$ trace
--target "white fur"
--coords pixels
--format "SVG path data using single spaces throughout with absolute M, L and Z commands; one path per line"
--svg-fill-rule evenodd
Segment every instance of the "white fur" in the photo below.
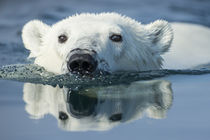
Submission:
M 26 111 L 30 114 L 32 118 L 39 119 L 43 117 L 48 114 L 54 116 L 57 120 L 60 127 L 65 130 L 72 131 L 80 131 L 95 130 L 99 131 L 106 130 L 110 129 L 122 123 L 130 122 L 142 118 L 145 113 L 149 118 L 160 119 L 165 118 L 168 110 L 172 103 L 172 92 L 170 84 L 168 81 L 158 80 L 154 80 L 152 81 L 147 81 L 135 82 L 128 86 L 120 86 L 100 87 L 85 89 L 87 90 L 81 94 L 95 98 L 97 98 L 97 102 L 94 107 L 95 108 L 94 113 L 87 116 L 80 118 L 75 117 L 77 116 L 72 116 L 68 107 L 67 98 L 67 93 L 68 89 L 62 89 L 58 87 L 54 87 L 41 85 L 30 84 L 28 83 L 24 85 L 24 100 L 26 103 Z M 118 114 L 122 114 L 122 119 L 114 122 L 109 119 L 113 114 Z M 60 120 L 58 115 L 60 111 L 65 112 L 68 116 L 68 120 Z M 80 94 L 78 93 L 71 93 L 74 94 Z
M 37 20 L 31 21 L 24 26 L 22 36 L 25 47 L 31 51 L 30 57 L 35 57 L 35 63 L 44 67 L 49 71 L 57 74 L 66 73 L 68 72 L 66 64 L 69 58 L 70 51 L 76 48 L 95 50 L 97 53 L 98 69 L 100 69 L 111 72 L 118 71 L 141 71 L 155 69 L 160 69 L 162 64 L 162 59 L 160 55 L 167 51 L 171 44 L 173 37 L 172 29 L 166 21 L 158 20 L 148 25 L 144 25 L 128 17 L 120 15 L 116 13 L 103 13 L 99 14 L 82 14 L 69 17 L 51 26 L 45 24 Z M 121 34 L 124 40 L 120 43 L 112 42 L 109 38 L 109 36 L 114 33 Z M 58 43 L 58 36 L 62 34 L 66 35 L 70 38 L 63 44 Z

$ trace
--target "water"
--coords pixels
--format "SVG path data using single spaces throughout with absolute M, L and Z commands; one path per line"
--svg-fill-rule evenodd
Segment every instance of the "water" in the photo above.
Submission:
M 87 110 L 93 113 L 97 112 L 100 117 L 101 113 L 106 118 L 101 118 L 95 115 L 91 116 L 87 122 L 84 118 L 78 117 L 73 122 L 77 122 L 75 127 L 67 128 L 60 123 L 58 119 L 58 111 L 62 111 L 71 114 L 68 111 L 69 101 L 63 96 L 67 96 L 66 91 L 68 90 L 56 89 L 57 93 L 53 92 L 55 89 L 51 87 L 37 87 L 43 91 L 51 91 L 49 92 L 41 92 L 42 98 L 43 100 L 33 104 L 33 100 L 40 98 L 38 96 L 34 99 L 34 91 L 38 90 L 35 86 L 30 93 L 30 88 L 35 85 L 24 84 L 24 93 L 23 90 L 23 84 L 10 81 L 1 81 L 1 114 L 0 118 L 1 128 L 1 139 L 44 139 L 48 138 L 52 139 L 65 138 L 72 138 L 83 139 L 87 137 L 94 139 L 126 139 L 130 138 L 137 139 L 141 138 L 154 139 L 209 139 L 209 134 L 210 114 L 207 108 L 210 106 L 209 97 L 210 88 L 208 87 L 210 74 L 207 75 L 195 76 L 171 76 L 163 78 L 158 81 L 149 81 L 135 84 L 139 86 L 132 85 L 125 90 L 121 87 L 112 87 L 111 91 L 118 89 L 127 92 L 115 93 L 110 96 L 111 92 L 105 88 L 98 89 L 94 89 L 94 91 L 101 91 L 98 100 L 106 100 L 100 104 L 95 105 L 100 110 L 94 111 L 96 112 L 91 111 L 91 105 L 89 102 L 90 108 L 80 103 L 70 103 L 74 105 L 80 105 L 80 112 L 88 112 Z M 107 126 L 106 127 L 107 119 L 114 111 L 115 113 L 123 112 L 127 115 L 122 116 L 126 118 L 122 122 Z M 153 113 L 149 117 L 147 108 L 153 105 L 158 108 L 159 112 Z M 154 101 L 154 94 L 160 95 L 162 91 L 165 91 L 163 95 L 168 95 L 164 104 L 163 100 L 159 100 L 161 96 L 157 96 Z M 96 125 L 96 120 L 94 117 L 103 122 L 104 129 Z M 82 97 L 73 97 L 77 101 L 81 101 Z M 141 116 L 134 117 L 133 113 L 137 112 Z M 165 88 L 166 90 L 159 88 L 162 87 L 160 83 L 165 84 Z M 119 104 L 122 108 L 118 108 L 112 104 L 115 104 Z M 94 100 L 89 100 L 90 102 L 94 105 Z M 97 129 L 97 131 L 87 131 L 92 129 Z M 141 105 L 136 108 L 140 110 L 134 110 L 137 105 Z M 75 121 L 78 119 L 83 119 L 83 121 Z M 107 93 L 105 97 L 101 96 L 105 93 Z M 65 125 L 71 125 L 71 121 Z M 167 85 L 171 84 L 171 89 Z M 79 132 L 74 132 L 75 128 Z M 144 87 L 148 85 L 149 89 Z M 98 131 L 102 129 L 107 131 Z M 38 104 L 38 108 L 34 107 Z M 46 105 L 41 103 L 48 103 Z M 156 86 L 150 87 L 155 84 Z M 94 123 L 94 127 L 91 127 Z M 35 93 L 39 94 L 40 92 Z
M 74 92 L 69 92 L 68 88 L 32 85 L 19 82 L 0 80 L 0 139 L 6 140 L 9 139 L 69 139 L 134 139 L 168 139 L 172 140 L 183 139 L 210 139 L 210 114 L 209 110 L 210 102 L 210 89 L 209 85 L 210 81 L 210 74 L 198 75 L 171 75 L 163 75 L 155 79 L 149 79 L 127 85 L 123 85 L 119 84 L 106 86 L 88 88 L 82 90 L 78 96 L 70 96 Z M 26 58 L 29 52 L 24 49 L 21 39 L 21 29 L 26 22 L 33 19 L 40 19 L 49 24 L 51 24 L 65 17 L 76 13 L 85 12 L 98 12 L 115 11 L 129 16 L 143 23 L 148 23 L 160 18 L 170 21 L 194 23 L 210 27 L 210 0 L 163 0 L 159 1 L 153 0 L 132 0 L 128 1 L 124 0 L 70 0 L 72 1 L 64 0 L 58 1 L 44 0 L 29 1 L 23 0 L 18 1 L 12 0 L 0 0 L 0 66 L 11 64 L 24 63 L 31 63 Z M 59 111 L 66 113 L 70 119 L 77 123 L 76 125 L 72 123 L 63 123 L 59 121 Z M 82 116 L 92 113 L 91 117 L 86 120 Z M 71 97 L 80 103 L 78 104 L 67 99 Z M 109 124 L 106 120 L 111 120 L 119 120 Z M 103 122 L 100 128 L 96 120 Z M 39 102 L 40 107 L 32 106 Z M 101 101 L 101 104 L 96 104 L 96 100 Z M 41 89 L 43 92 L 33 92 Z M 98 94 L 89 95 L 89 92 Z M 38 94 L 45 92 L 42 96 Z M 87 98 L 82 96 L 88 94 Z M 88 102 L 79 102 L 84 100 Z M 37 98 L 37 101 L 32 100 Z M 135 106 L 137 110 L 134 110 Z M 72 116 L 70 114 L 74 112 Z
M 120 85 L 121 84 L 129 84 L 136 81 L 145 80 L 149 80 L 166 76 L 179 74 L 180 75 L 196 75 L 209 74 L 210 72 L 209 65 L 205 65 L 204 64 L 205 68 L 201 65 L 196 68 L 192 69 L 179 69 L 181 70 L 175 69 L 165 69 L 148 71 L 136 72 L 119 72 L 109 73 L 101 71 L 99 71 L 89 75 L 81 75 L 68 73 L 66 74 L 56 75 L 52 73 L 47 71 L 42 67 L 38 65 L 34 64 L 16 64 L 18 65 L 13 65 L 3 66 L 0 70 L 0 78 L 6 80 L 13 80 L 22 82 L 26 82 L 45 85 L 50 85 L 54 87 L 56 86 L 63 87 L 67 87 L 72 89 L 79 88 L 83 88 L 83 89 L 91 87 L 100 86 Z

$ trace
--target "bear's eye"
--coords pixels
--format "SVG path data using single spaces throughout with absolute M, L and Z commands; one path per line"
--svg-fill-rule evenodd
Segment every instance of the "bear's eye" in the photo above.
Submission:
M 64 112 L 60 111 L 62 112 L 59 112 L 59 119 L 64 121 L 65 120 L 69 119 L 68 118 L 68 115 Z
M 110 39 L 111 40 L 115 42 L 122 42 L 122 36 L 117 34 L 114 34 L 109 37 Z
M 65 35 L 63 34 L 59 36 L 58 39 L 59 43 L 65 43 L 67 40 L 69 38 Z

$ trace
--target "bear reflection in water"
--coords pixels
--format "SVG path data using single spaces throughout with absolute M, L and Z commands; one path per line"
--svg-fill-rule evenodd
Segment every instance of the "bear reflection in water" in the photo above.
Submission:
M 153 80 L 151 81 L 141 81 L 132 83 L 129 85 L 120 85 L 104 87 L 98 87 L 86 89 L 78 91 L 72 91 L 66 88 L 53 87 L 45 85 L 38 85 L 26 83 L 24 86 L 24 100 L 26 103 L 26 110 L 32 118 L 37 119 L 43 118 L 47 114 L 51 114 L 57 119 L 59 127 L 65 130 L 70 131 L 85 131 L 92 130 L 99 131 L 108 130 L 122 123 L 130 122 L 142 118 L 144 114 L 150 118 L 159 119 L 165 118 L 166 114 L 172 103 L 172 93 L 171 86 L 170 82 L 162 80 Z

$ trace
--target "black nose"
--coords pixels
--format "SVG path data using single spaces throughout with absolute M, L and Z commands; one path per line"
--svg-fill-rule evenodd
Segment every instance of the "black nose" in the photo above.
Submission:
M 89 54 L 73 54 L 70 58 L 67 66 L 68 66 L 69 71 L 74 73 L 87 74 L 91 73 L 95 71 L 97 66 L 97 61 Z

